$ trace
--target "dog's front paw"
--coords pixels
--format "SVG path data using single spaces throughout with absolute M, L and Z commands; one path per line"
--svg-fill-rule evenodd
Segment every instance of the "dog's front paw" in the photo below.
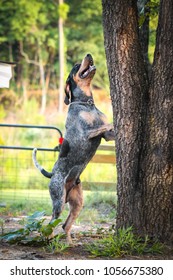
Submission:
M 113 124 L 108 124 L 107 129 L 109 131 L 113 131 L 114 129 L 114 128 Z

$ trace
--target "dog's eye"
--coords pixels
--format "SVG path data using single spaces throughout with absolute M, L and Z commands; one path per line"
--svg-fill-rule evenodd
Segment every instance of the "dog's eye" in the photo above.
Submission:
M 80 64 L 75 64 L 74 68 L 75 66 L 75 69 L 79 70 L 78 69 L 80 68 Z

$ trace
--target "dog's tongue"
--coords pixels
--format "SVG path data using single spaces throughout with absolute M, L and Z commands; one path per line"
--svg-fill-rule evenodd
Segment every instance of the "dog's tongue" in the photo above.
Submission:
M 85 78 L 91 71 L 96 69 L 97 68 L 93 65 L 89 65 L 89 66 L 86 70 L 85 69 L 81 75 L 82 78 Z

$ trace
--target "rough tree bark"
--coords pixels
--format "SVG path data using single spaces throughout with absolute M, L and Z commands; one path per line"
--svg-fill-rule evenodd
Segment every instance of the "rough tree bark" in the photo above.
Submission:
M 138 23 L 137 6 L 137 0 L 102 0 L 103 10 L 103 22 L 105 42 L 105 46 L 110 82 L 111 99 L 112 99 L 114 118 L 114 123 L 116 134 L 116 151 L 118 176 L 117 191 L 118 196 L 117 227 L 124 227 L 133 226 L 136 231 L 140 234 L 146 234 L 163 239 L 171 239 L 173 231 L 173 117 L 173 15 L 173 1 L 160 0 L 160 11 L 155 54 L 150 81 L 148 80 L 148 76 L 140 43 Z

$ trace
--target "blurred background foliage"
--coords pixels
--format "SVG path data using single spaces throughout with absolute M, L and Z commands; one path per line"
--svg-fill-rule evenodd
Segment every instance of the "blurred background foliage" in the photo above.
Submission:
M 109 91 L 109 86 L 104 47 L 104 43 L 102 25 L 102 11 L 101 0 L 85 0 L 81 1 L 75 0 L 70 0 L 62 1 L 61 6 L 59 0 L 7 0 L 0 0 L 0 60 L 11 61 L 15 61 L 16 65 L 11 86 L 17 96 L 24 100 L 20 102 L 26 102 L 28 95 L 40 99 L 37 93 L 31 91 L 40 89 L 41 85 L 41 71 L 43 72 L 45 83 L 46 93 L 48 93 L 48 103 L 49 99 L 49 90 L 58 90 L 60 73 L 59 60 L 59 36 L 58 23 L 60 16 L 63 20 L 65 71 L 64 80 L 65 80 L 73 64 L 80 61 L 87 52 L 93 55 L 95 63 L 97 67 L 97 74 L 94 79 L 93 83 L 94 87 L 103 89 Z M 150 33 L 149 60 L 152 61 L 155 42 L 155 32 L 157 21 L 157 12 L 158 0 L 152 0 L 150 6 L 150 13 L 151 17 L 150 24 Z M 139 13 L 140 17 L 140 22 L 144 22 L 145 16 L 143 13 L 144 5 L 149 1 L 144 0 L 140 0 L 140 9 Z
M 15 61 L 17 64 L 14 70 L 14 81 L 13 86 L 22 91 L 24 86 L 24 80 L 28 89 L 36 89 L 40 87 L 39 62 L 41 57 L 45 71 L 45 81 L 50 75 L 48 87 L 54 89 L 58 88 L 59 80 L 59 49 L 58 39 L 59 41 L 58 24 L 59 16 L 63 17 L 64 21 L 64 29 L 65 45 L 64 49 L 66 66 L 66 77 L 72 66 L 75 62 L 80 62 L 84 55 L 89 52 L 93 55 L 97 69 L 97 76 L 94 82 L 95 86 L 106 88 L 108 84 L 108 80 L 106 68 L 103 39 L 101 11 L 101 0 L 91 1 L 92 0 L 77 1 L 67 1 L 60 6 L 58 0 L 52 0 L 48 1 L 44 0 L 0 0 L 0 54 L 1 60 Z

